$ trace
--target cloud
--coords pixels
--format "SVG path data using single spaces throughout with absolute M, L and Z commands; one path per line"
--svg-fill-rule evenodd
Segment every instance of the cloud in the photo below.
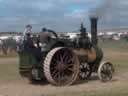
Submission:
M 39 31 L 40 30 L 38 26 L 47 26 L 51 27 L 56 30 L 61 31 L 63 31 L 74 30 L 69 28 L 74 28 L 72 26 L 76 27 L 77 26 L 72 25 L 71 27 L 64 27 L 67 25 L 69 26 L 69 23 L 73 22 L 74 23 L 79 21 L 76 21 L 80 19 L 77 18 L 83 17 L 84 10 L 80 10 L 74 9 L 71 11 L 69 9 L 74 6 L 81 6 L 81 4 L 86 1 L 83 1 L 77 2 L 73 0 L 65 2 L 62 0 L 35 0 L 37 1 L 29 0 L 9 0 L 4 1 L 6 2 L 0 3 L 0 9 L 2 12 L 1 17 L 2 21 L 3 21 L 5 26 L 11 26 L 11 27 L 8 28 L 8 30 L 16 29 L 19 30 L 19 24 L 22 28 L 25 23 L 27 24 L 30 23 L 36 26 L 37 31 Z M 69 14 L 73 16 L 70 17 L 72 19 L 70 22 L 69 16 L 65 17 L 65 14 Z M 14 27 L 12 28 L 12 24 L 14 26 L 15 24 L 15 29 Z M 88 1 L 90 2 L 92 0 Z M 3 9 L 5 11 L 2 11 Z M 2 17 L 4 17 L 4 19 L 3 18 Z M 75 18 L 76 20 L 74 20 Z M 17 27 L 18 25 L 18 29 Z
M 78 29 L 79 28 L 79 24 L 83 21 L 86 26 L 89 30 L 89 18 L 90 12 L 91 12 L 96 15 L 96 14 L 99 15 L 99 29 L 116 28 L 124 27 L 128 27 L 128 21 L 127 19 L 128 15 L 127 11 L 128 7 L 128 1 L 126 0 L 79 0 L 0 0 L 0 9 L 1 13 L 0 16 L 0 22 L 1 20 L 2 24 L 0 24 L 0 31 L 13 31 L 11 30 L 17 31 L 21 31 L 23 30 L 25 25 L 28 24 L 32 24 L 33 26 L 33 30 L 36 31 L 40 31 L 41 27 L 48 27 L 57 31 L 73 31 Z
M 128 22 L 127 24 L 128 20 L 127 18 L 128 16 L 128 12 L 127 14 L 128 6 L 128 1 L 126 0 L 121 1 L 123 0 L 107 0 L 108 4 L 109 4 L 106 9 L 108 10 L 105 10 L 102 18 L 100 18 L 99 27 L 103 29 L 105 29 L 110 28 L 108 29 L 115 28 L 127 28 L 128 26 Z

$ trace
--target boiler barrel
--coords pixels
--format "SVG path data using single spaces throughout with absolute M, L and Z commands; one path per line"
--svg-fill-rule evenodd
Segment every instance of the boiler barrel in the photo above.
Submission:
M 96 55 L 96 59 L 92 62 L 90 63 L 96 64 L 100 64 L 101 60 L 102 62 L 103 57 L 103 53 L 102 49 L 97 46 L 93 46 L 94 50 L 95 48 Z
M 84 48 L 76 49 L 73 50 L 75 53 L 79 58 L 79 60 L 83 62 L 84 60 L 84 62 L 88 62 L 90 64 L 99 64 L 101 61 L 103 57 L 103 51 L 97 46 L 92 46 L 92 48 L 88 49 L 82 49 Z

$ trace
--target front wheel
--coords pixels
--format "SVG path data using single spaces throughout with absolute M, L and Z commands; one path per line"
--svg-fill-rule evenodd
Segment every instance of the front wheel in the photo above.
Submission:
M 113 76 L 114 70 L 114 69 L 113 65 L 109 62 L 102 62 L 99 67 L 98 69 L 98 73 L 99 79 L 103 82 L 105 82 L 111 80 Z

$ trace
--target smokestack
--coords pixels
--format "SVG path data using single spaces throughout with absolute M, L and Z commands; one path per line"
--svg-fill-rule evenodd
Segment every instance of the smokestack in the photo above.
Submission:
M 96 17 L 92 17 L 90 18 L 91 24 L 91 40 L 94 45 L 96 45 L 98 41 L 97 36 L 97 22 L 98 18 Z

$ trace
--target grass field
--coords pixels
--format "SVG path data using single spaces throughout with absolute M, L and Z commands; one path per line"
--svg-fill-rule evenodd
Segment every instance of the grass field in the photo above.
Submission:
M 104 52 L 104 60 L 111 61 L 114 65 L 116 69 L 117 67 L 118 72 L 120 70 L 125 70 L 126 69 L 127 71 L 128 67 L 128 63 L 127 65 L 128 61 L 128 42 L 124 41 L 113 41 L 109 42 L 111 41 L 108 41 L 104 42 L 100 42 L 99 45 L 103 50 Z
M 0 58 L 9 57 L 14 57 L 18 56 L 18 54 L 14 52 L 10 53 L 9 53 L 6 55 L 4 55 L 1 51 L 0 53 Z
M 19 74 L 18 73 L 18 62 L 14 62 L 12 61 L 11 63 L 7 62 L 9 63 L 5 62 L 5 64 L 1 64 L 1 61 L 0 64 L 0 80 L 16 80 L 20 78 Z
M 28 92 L 30 90 L 31 93 L 31 89 L 34 88 L 33 90 L 39 91 L 41 93 L 37 95 L 17 95 L 15 96 L 128 96 L 128 70 L 127 72 L 128 68 L 128 42 L 122 41 L 115 41 L 109 42 L 111 41 L 106 41 L 104 42 L 100 42 L 99 45 L 103 50 L 104 52 L 104 60 L 112 62 L 115 68 L 116 74 L 118 74 L 120 78 L 122 78 L 124 77 L 125 79 L 118 80 L 117 82 L 115 81 L 107 83 L 104 84 L 94 80 L 95 81 L 90 81 L 90 83 L 78 85 L 76 85 L 69 87 L 63 87 L 57 88 L 53 86 L 47 86 L 43 87 L 37 86 L 32 86 L 32 88 L 28 88 Z M 11 54 L 6 57 L 4 56 L 0 56 L 0 81 L 10 81 L 23 79 L 19 76 L 18 71 L 18 60 L 17 55 L 15 55 Z M 46 92 L 46 94 L 44 95 L 45 92 L 42 92 L 48 90 L 46 91 L 53 90 L 50 92 L 54 91 L 52 92 L 54 93 Z M 19 87 L 19 91 L 23 87 L 24 88 L 22 89 L 27 88 L 22 85 L 22 87 Z M 0 93 L 1 93 L 1 89 L 0 88 Z M 10 96 L 14 96 L 12 95 L 7 95 Z M 26 86 L 25 83 L 24 86 Z M 11 61 L 10 59 L 11 57 Z M 3 92 L 4 94 L 4 91 Z M 6 91 L 5 92 L 6 94 Z M 1 94 L 0 95 L 1 96 Z

